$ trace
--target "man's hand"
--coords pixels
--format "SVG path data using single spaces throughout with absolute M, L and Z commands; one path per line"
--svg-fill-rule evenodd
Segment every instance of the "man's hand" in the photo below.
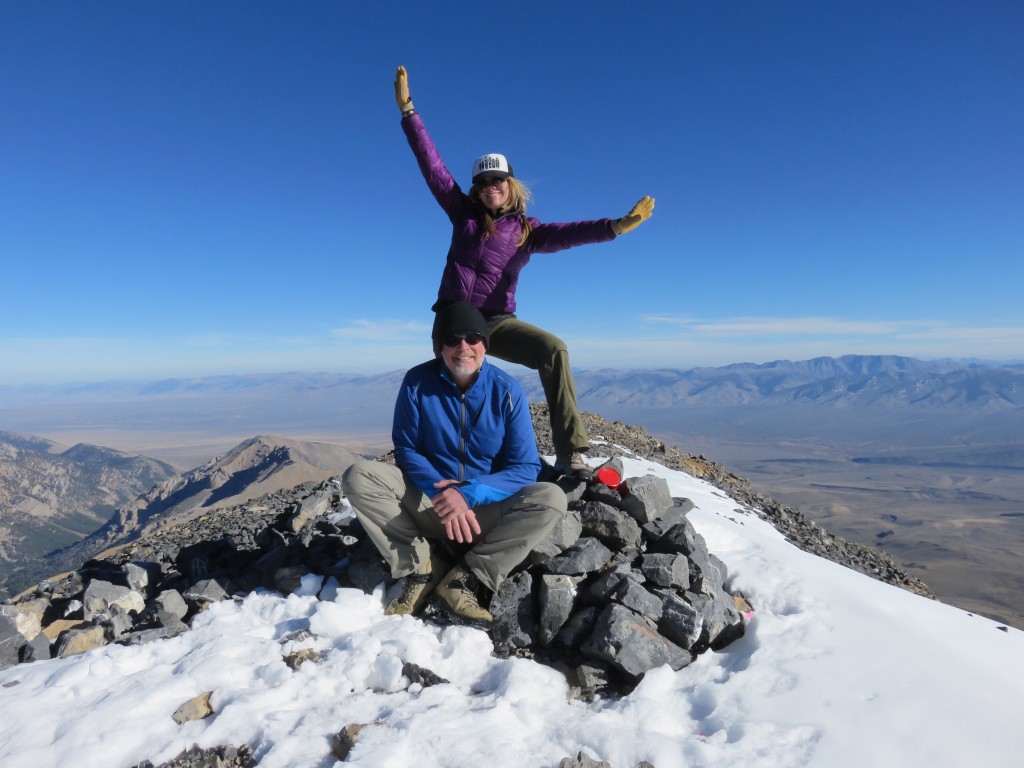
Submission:
M 634 229 L 649 218 L 652 214 L 655 205 L 655 201 L 651 196 L 646 196 L 640 199 L 626 216 L 612 221 L 611 225 L 616 236 L 626 233 Z
M 480 535 L 482 531 L 473 510 L 469 508 L 464 497 L 457 489 L 449 486 L 455 485 L 458 481 L 452 480 L 441 480 L 434 486 L 443 490 L 432 498 L 432 505 L 439 518 L 444 525 L 449 539 L 462 543 L 471 543 L 473 539 L 473 534 Z
M 407 71 L 404 66 L 399 66 L 397 70 L 396 77 L 394 84 L 397 104 L 403 114 L 413 111 L 413 106 L 410 95 L 408 85 Z

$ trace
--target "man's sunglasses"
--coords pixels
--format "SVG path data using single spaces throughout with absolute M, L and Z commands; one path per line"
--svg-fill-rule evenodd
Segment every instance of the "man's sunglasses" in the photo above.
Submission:
M 483 342 L 485 339 L 484 335 L 474 332 L 462 334 L 452 334 L 444 337 L 443 342 L 447 347 L 455 347 L 459 346 L 460 342 L 464 341 L 471 346 Z

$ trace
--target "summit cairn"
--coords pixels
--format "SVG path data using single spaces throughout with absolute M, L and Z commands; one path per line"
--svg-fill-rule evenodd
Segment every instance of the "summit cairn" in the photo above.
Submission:
M 665 479 L 650 475 L 628 478 L 614 489 L 597 482 L 590 486 L 572 481 L 558 481 L 570 500 L 568 517 L 527 559 L 521 570 L 504 582 L 490 603 L 494 621 L 490 631 L 498 655 L 525 655 L 565 670 L 578 695 L 588 698 L 600 692 L 620 692 L 631 689 L 648 670 L 667 664 L 677 670 L 689 665 L 700 652 L 720 649 L 743 634 L 743 617 L 726 586 L 728 572 L 724 563 L 708 551 L 705 541 L 685 516 L 694 506 L 688 499 L 672 497 Z M 613 467 L 621 478 L 623 464 L 614 458 L 600 468 Z

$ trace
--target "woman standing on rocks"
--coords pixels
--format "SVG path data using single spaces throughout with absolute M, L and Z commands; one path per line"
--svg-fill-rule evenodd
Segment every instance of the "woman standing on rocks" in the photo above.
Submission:
M 551 253 L 578 245 L 608 241 L 631 230 L 652 216 L 654 198 L 644 196 L 624 218 L 545 224 L 525 214 L 529 191 L 514 175 L 506 156 L 494 153 L 481 156 L 473 162 L 471 189 L 465 194 L 443 162 L 410 98 L 406 68 L 398 67 L 395 83 L 396 100 L 402 113 L 402 126 L 428 187 L 453 224 L 453 234 L 434 309 L 435 313 L 456 301 L 468 301 L 480 310 L 488 322 L 489 355 L 539 371 L 547 401 L 556 455 L 555 470 L 587 480 L 592 475 L 581 454 L 589 449 L 586 432 L 577 409 L 575 387 L 565 343 L 557 337 L 515 317 L 518 275 L 534 253 Z M 435 353 L 440 349 L 437 322 L 432 333 Z

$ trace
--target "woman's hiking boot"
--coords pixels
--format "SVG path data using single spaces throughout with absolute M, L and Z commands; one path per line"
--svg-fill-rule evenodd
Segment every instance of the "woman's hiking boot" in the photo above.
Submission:
M 557 454 L 554 469 L 565 477 L 583 482 L 590 482 L 593 478 L 593 472 L 586 463 L 580 451 L 574 451 L 569 453 L 563 453 Z
M 492 614 L 480 605 L 477 591 L 482 589 L 482 585 L 472 571 L 463 565 L 456 565 L 442 580 L 435 590 L 437 594 L 457 617 L 473 622 L 491 623 L 493 619 Z

